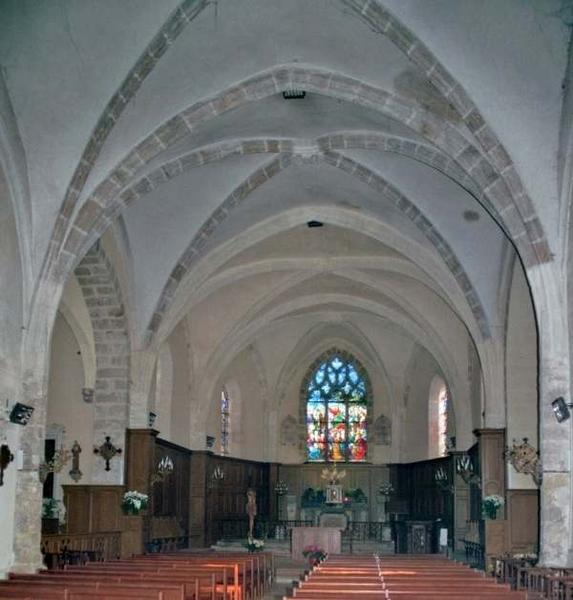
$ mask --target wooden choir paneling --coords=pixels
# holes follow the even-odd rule
[[[164,458],[168,457],[173,461],[174,467],[172,474],[162,480],[156,480],[152,487],[153,504],[152,509],[152,532],[151,537],[173,537],[181,535],[187,535],[189,530],[190,485],[191,469],[191,451],[185,448],[161,439],[157,437],[155,445],[153,475],[157,470],[157,466]]]
[[[506,445],[505,434],[505,429],[479,429],[474,432],[478,438],[482,483],[482,497],[494,494],[504,497],[506,489],[506,467],[504,455]]]
[[[409,519],[416,520],[432,520],[441,519],[448,522],[451,514],[451,494],[445,491],[437,485],[435,475],[438,469],[442,469],[448,474],[448,481],[451,486],[454,482],[453,462],[449,457],[406,464],[390,465],[390,478],[396,492],[390,502],[389,512],[406,513]]]
[[[512,553],[526,553],[537,552],[538,546],[538,526],[539,504],[539,492],[535,489],[511,489],[507,491],[507,513],[508,525],[506,534],[507,536],[507,548]]]
[[[91,533],[118,531],[122,530],[122,519],[121,504],[125,487],[114,485],[64,485],[64,501],[67,516],[66,533],[70,534]]]
[[[205,465],[206,486],[205,499],[205,522],[206,528],[205,543],[209,545],[217,541],[219,531],[217,523],[226,519],[247,521],[245,509],[247,499],[246,493],[249,488],[255,489],[257,496],[257,516],[264,519],[268,519],[270,512],[270,464],[234,458],[217,456],[208,453]],[[217,467],[224,473],[223,479],[216,480],[211,476]]]

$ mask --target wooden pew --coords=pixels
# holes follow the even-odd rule
[[[97,582],[86,584],[79,581],[71,581],[64,583],[42,580],[24,581],[14,580],[0,581],[0,598],[18,597],[16,598],[28,597],[36,599],[45,598],[61,598],[65,600],[69,600],[70,594],[75,594],[79,598],[88,594],[97,595],[103,598],[120,599],[141,598],[159,600],[185,600],[184,586],[165,582],[158,585],[147,582],[135,583],[105,583]]]

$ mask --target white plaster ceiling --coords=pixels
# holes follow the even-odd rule
[[[64,1],[40,2],[25,0],[3,0],[0,4],[0,60],[25,150],[33,204],[34,239],[36,260],[40,261],[51,231],[52,224],[78,160],[103,109],[161,24],[178,4],[178,0],[139,0],[71,2]]]
[[[556,234],[558,225],[557,160],[561,109],[563,97],[561,84],[565,75],[568,47],[571,32],[566,3],[561,0],[537,0],[528,2],[521,0],[482,0],[477,6],[475,0],[386,0],[386,6],[417,33],[462,84],[510,152],[532,197],[539,199],[538,209],[551,236]]]
[[[165,337],[183,314],[196,314],[194,293],[212,299],[223,290],[233,299],[240,285],[256,285],[267,290],[269,322],[301,311],[328,314],[344,311],[376,314],[376,305],[403,316],[425,340],[431,333],[423,317],[423,303],[436,318],[444,344],[450,334],[446,319],[463,322],[474,338],[502,333],[504,313],[498,302],[509,251],[506,236],[473,196],[442,173],[405,156],[378,150],[334,149],[387,179],[425,216],[442,238],[432,240],[412,217],[399,211],[383,192],[324,162],[314,139],[339,132],[383,133],[432,146],[413,122],[401,123],[356,102],[309,93],[303,101],[285,101],[279,93],[208,119],[133,175],[135,179],[190,151],[221,142],[231,144],[271,137],[294,141],[292,164],[254,190],[216,226],[175,291],[170,274],[199,230],[235,189],[278,156],[264,153],[222,159],[181,173],[130,204],[122,213],[134,288],[123,296],[134,300],[136,323],[130,324],[142,346],[148,341],[147,330],[160,302],[166,310],[159,336]],[[373,30],[341,0],[219,0],[208,5],[168,48],[116,121],[70,214],[77,215],[83,201],[131,151],[158,127],[190,105],[220,93],[266,69],[286,64],[333,72],[380,88],[429,113],[473,144],[476,140],[421,70],[388,37]],[[178,2],[145,0],[53,2],[6,0],[0,4],[0,61],[26,155],[31,197],[35,269],[42,263],[58,210],[90,135],[105,106]],[[477,10],[474,0],[384,0],[384,4],[420,38],[468,93],[517,166],[547,233],[557,233],[556,165],[563,81],[569,32],[560,15],[560,1],[485,0]],[[249,320],[247,295],[224,330],[247,340],[255,320],[263,327],[262,313]],[[211,291],[208,283],[267,260],[269,271]],[[302,259],[327,257],[327,276],[305,283]],[[326,222],[326,239],[306,244],[310,231],[294,228],[313,218]],[[374,277],[379,287],[354,281],[352,293],[344,294],[353,271]],[[301,261],[272,276],[273,266],[283,270],[284,260]],[[469,223],[462,215],[472,210],[479,218]],[[348,258],[365,259],[359,266],[350,267]],[[444,260],[445,249],[455,254],[449,265]],[[382,267],[394,258],[392,275]],[[485,325],[476,322],[483,308]],[[456,157],[444,161],[453,169]],[[461,271],[467,278],[456,282]]]

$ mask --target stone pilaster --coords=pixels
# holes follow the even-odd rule
[[[110,262],[97,244],[86,255],[75,270],[90,316],[94,335],[96,355],[96,381],[94,397],[94,444],[99,447],[108,435],[115,447],[125,448],[125,432],[128,422],[130,358],[130,348],[125,310],[122,300],[119,285]],[[124,460],[120,454],[110,461],[110,471],[105,471],[103,460],[96,460],[92,474],[92,483],[119,484],[123,483]]]
[[[149,394],[152,380],[157,359],[157,354],[143,351],[135,351],[131,353],[131,376],[129,400],[130,400],[129,413],[129,426],[132,428],[147,428],[150,402]]]

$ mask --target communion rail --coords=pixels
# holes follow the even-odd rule
[[[384,542],[384,533],[392,524],[383,522],[365,522],[351,522],[342,533],[342,546],[345,551],[352,553],[355,545],[368,542],[379,543]],[[263,519],[256,519],[254,535],[257,539],[266,539],[289,540],[292,527],[312,527],[317,526],[313,520],[283,520],[271,521]],[[248,521],[244,519],[224,519],[213,522],[212,526],[213,538],[221,540],[227,540],[246,539],[248,532]],[[395,540],[395,531],[392,525],[392,540]]]

